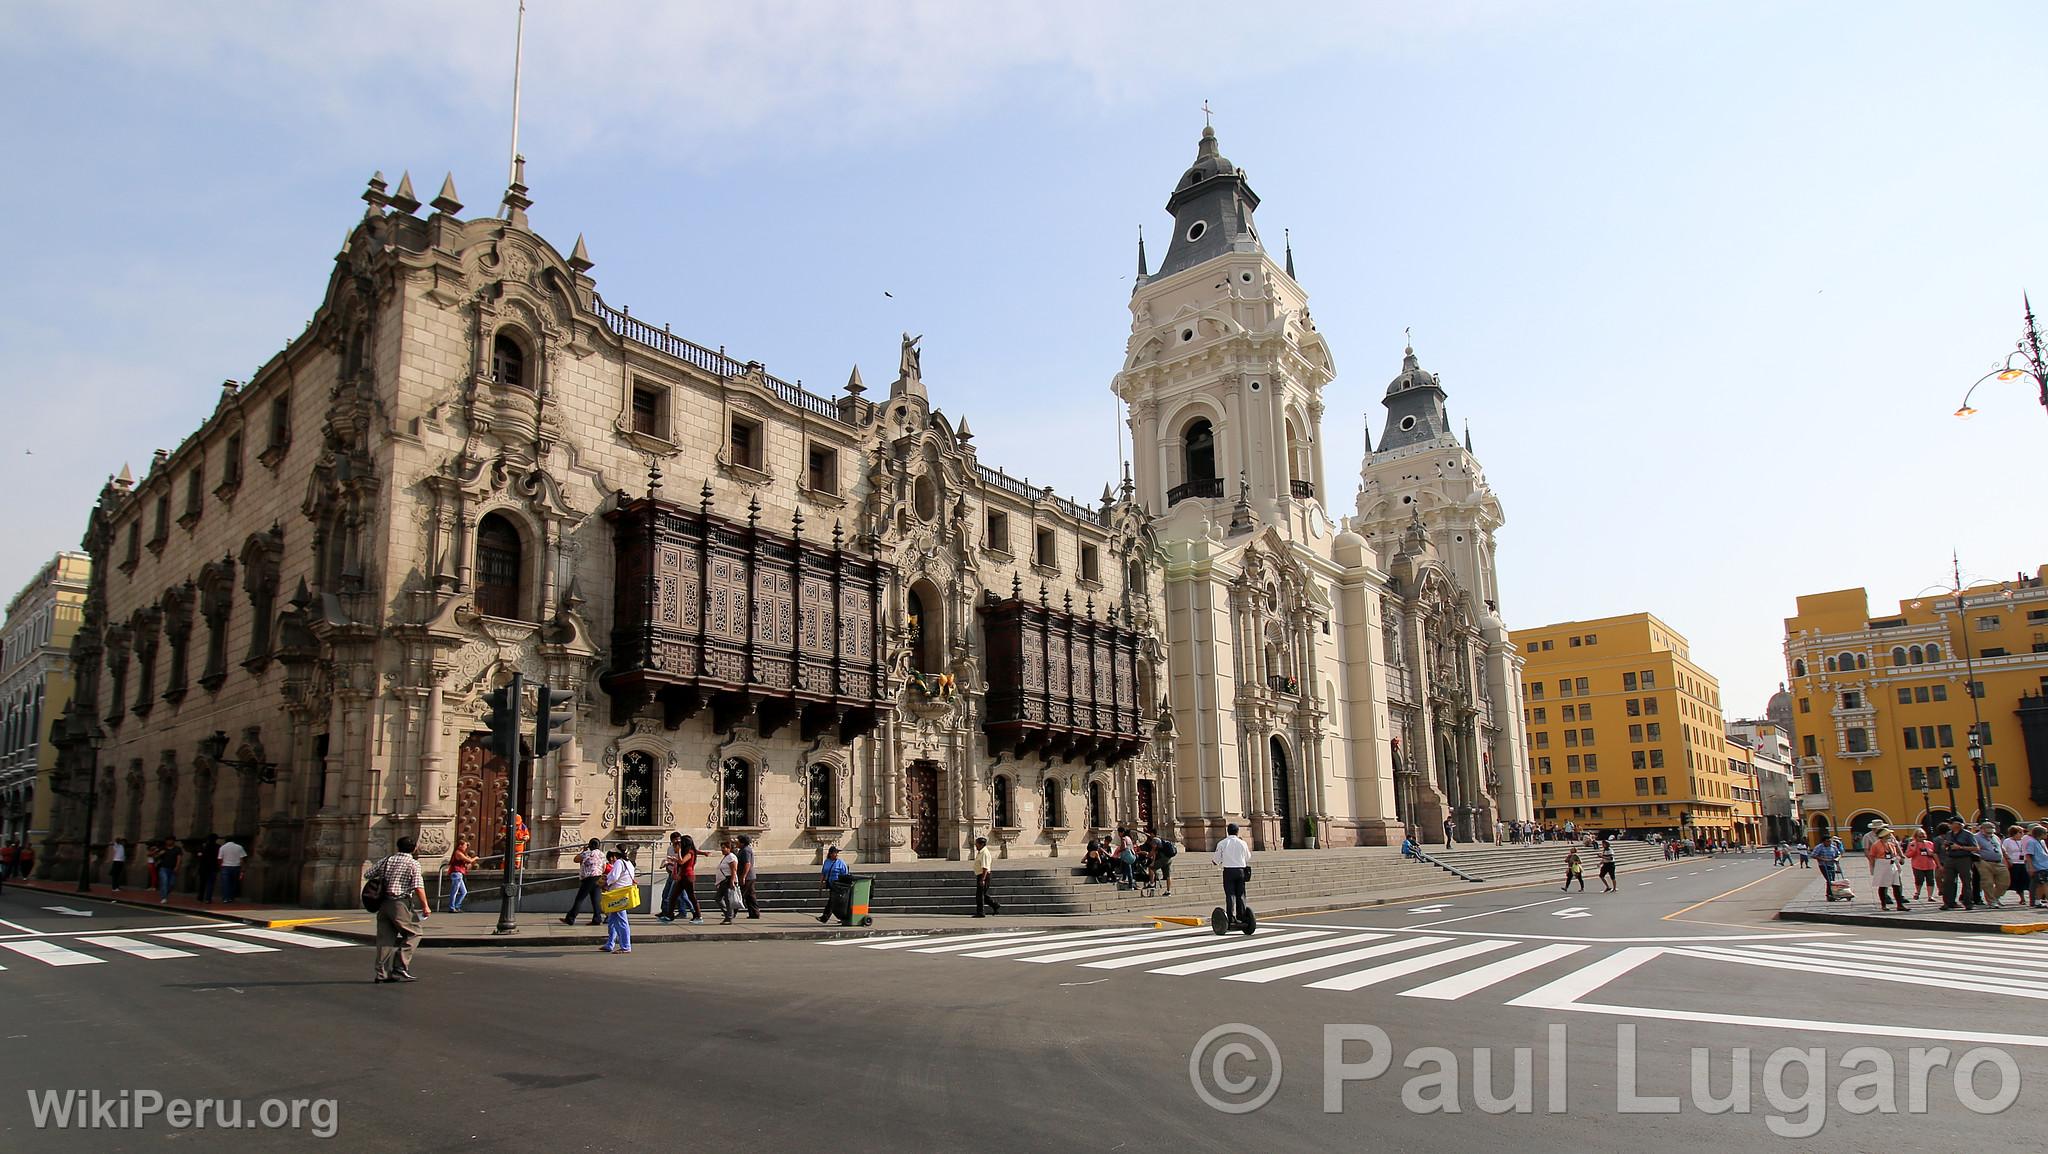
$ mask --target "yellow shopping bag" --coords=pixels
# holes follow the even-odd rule
[[[603,891],[600,898],[599,908],[602,913],[609,914],[640,908],[641,903],[640,892],[637,884]]]

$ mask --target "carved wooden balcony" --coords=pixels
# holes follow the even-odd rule
[[[839,541],[820,543],[658,499],[641,498],[610,512],[617,553],[612,668],[601,681],[613,700],[613,720],[619,725],[657,701],[670,730],[709,707],[714,731],[723,735],[745,719],[766,739],[795,721],[805,742],[829,733],[843,743],[872,731],[888,708],[880,615],[890,567],[847,551]]]
[[[1032,752],[1047,758],[1113,764],[1140,752],[1150,735],[1136,682],[1138,635],[1129,628],[1014,598],[981,607],[988,657],[984,724],[992,747],[1019,757]]]

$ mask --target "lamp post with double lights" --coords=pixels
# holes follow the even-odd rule
[[[2008,354],[2002,366],[1987,373],[1971,385],[1955,415],[1966,420],[1978,411],[1969,403],[1976,388],[1989,379],[2007,381],[2028,378],[2038,387],[2040,403],[2048,410],[2048,360],[2044,360],[2042,342],[2029,299],[2023,294],[2025,330],[2012,353]]]
[[[1942,754],[1942,773],[1947,795],[1950,820],[1960,820],[1955,791],[1958,784],[1958,771],[1952,755],[1946,753]]]

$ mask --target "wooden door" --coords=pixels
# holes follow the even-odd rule
[[[920,760],[909,767],[908,788],[908,803],[911,821],[911,848],[917,857],[939,857],[939,766],[935,763]]]
[[[1154,782],[1148,779],[1141,779],[1136,782],[1137,816],[1140,828],[1148,832],[1156,832],[1157,828],[1155,823]]]
[[[503,816],[509,779],[504,757],[493,748],[489,733],[473,734],[459,749],[455,838],[467,842],[472,852],[485,857],[503,853]],[[522,779],[521,806],[530,807],[530,770]],[[533,823],[531,814],[522,809],[530,827]],[[499,867],[503,862],[493,862],[490,866]]]

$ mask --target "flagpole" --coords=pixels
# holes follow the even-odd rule
[[[512,98],[512,119],[510,149],[510,157],[508,163],[508,183],[516,181],[519,152],[519,125],[521,94],[521,76],[523,65],[523,27],[526,8],[525,0],[519,0],[515,44],[515,63]]]

